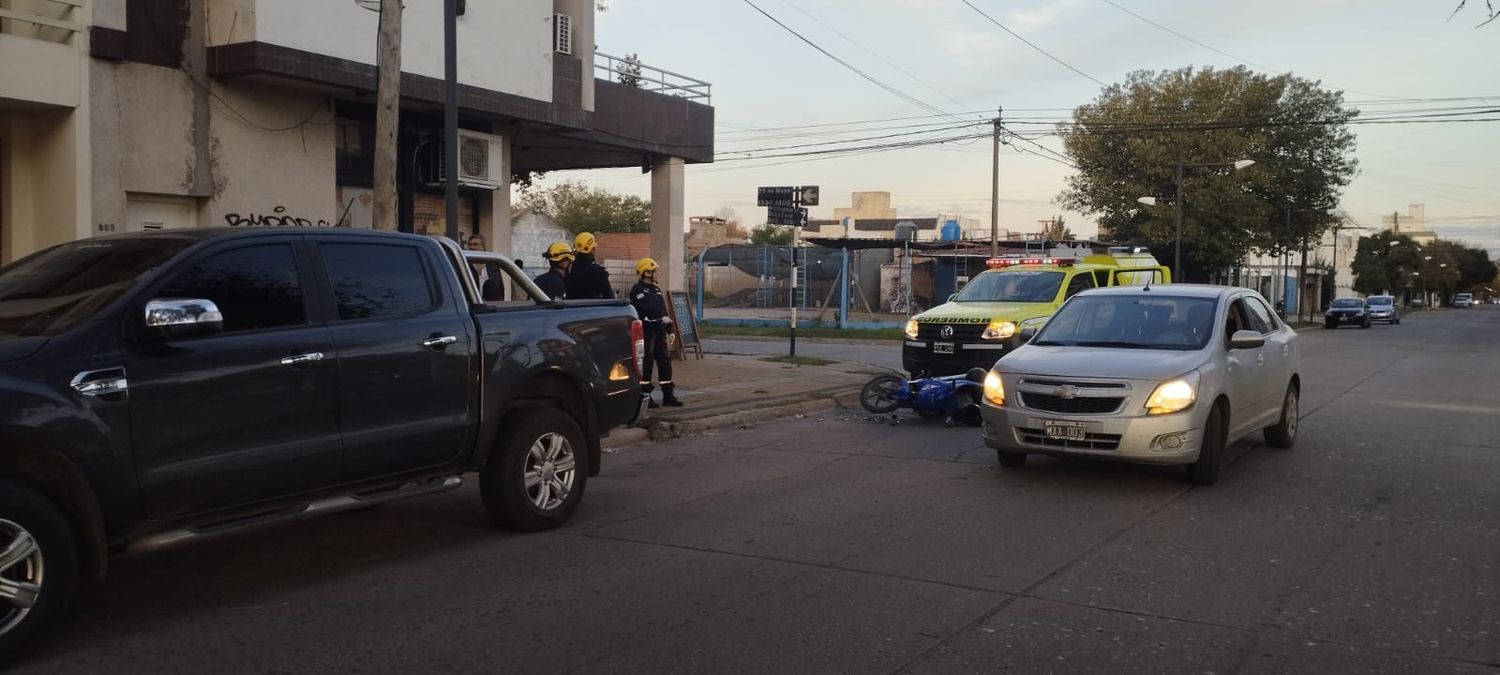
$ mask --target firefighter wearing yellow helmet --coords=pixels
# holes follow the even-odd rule
[[[667,338],[671,333],[671,318],[667,310],[666,297],[656,282],[657,262],[650,258],[642,258],[637,262],[635,268],[640,280],[630,290],[630,301],[643,323],[645,347],[641,380],[642,390],[650,408],[659,406],[651,396],[653,389],[652,378],[653,364],[659,369],[660,382],[663,394],[662,405],[677,407],[684,404],[674,396],[675,386],[672,380],[672,367],[667,348]]]
[[[549,265],[548,271],[536,277],[534,281],[540,289],[547,293],[552,299],[557,300],[565,299],[567,295],[566,278],[575,258],[575,254],[572,248],[566,241],[555,241],[547,247],[544,253]]]
[[[597,244],[595,236],[588,232],[580,232],[574,239],[573,246],[576,256],[572,266],[566,277],[567,299],[615,299],[615,293],[610,283],[608,271],[596,261],[594,254]]]

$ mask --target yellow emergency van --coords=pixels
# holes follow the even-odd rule
[[[1067,251],[1065,255],[1039,256],[1017,255],[987,259],[987,270],[975,277],[946,303],[915,316],[906,324],[902,366],[915,377],[922,374],[937,376],[961,374],[975,367],[989,370],[1002,355],[1017,348],[1050,318],[1071,295],[1095,287],[1170,283],[1170,270],[1159,264],[1152,254],[1136,249],[1114,247],[1103,253]]]

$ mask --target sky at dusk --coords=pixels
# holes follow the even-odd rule
[[[1007,27],[1080,72],[1065,67],[1008,34],[959,0],[753,0],[757,6],[904,97],[866,80],[793,36],[742,0],[610,0],[597,18],[596,43],[601,53],[638,55],[643,63],[712,82],[718,162],[687,167],[687,214],[702,216],[729,205],[751,226],[764,221],[764,211],[754,205],[758,185],[818,184],[824,198],[811,217],[827,217],[856,190],[886,190],[903,218],[957,213],[989,224],[991,154],[989,138],[842,157],[735,159],[741,151],[794,146],[788,153],[805,152],[831,140],[903,134],[877,143],[959,134],[946,128],[990,118],[1001,105],[1016,131],[1048,129],[1038,122],[1065,117],[1074,106],[1094,100],[1104,83],[1120,82],[1131,71],[1248,65],[1260,72],[1291,72],[1344,92],[1346,101],[1370,115],[1457,105],[1500,108],[1500,22],[1478,29],[1483,3],[1448,20],[1456,0],[1113,0],[969,0]],[[1342,206],[1359,224],[1377,229],[1382,216],[1425,203],[1428,224],[1443,237],[1463,240],[1500,254],[1500,122],[1356,126],[1359,173],[1344,194]],[[1061,214],[1081,237],[1096,231],[1090,218],[1063,210],[1054,201],[1071,170],[1028,143],[1007,146],[1000,161],[1000,226],[1014,231],[1035,232],[1037,221]],[[632,170],[556,172],[543,182],[572,179],[649,198],[649,177]],[[1043,137],[1036,142],[1061,151],[1060,139]],[[1452,104],[1402,99],[1463,98]],[[894,119],[853,128],[840,123]]]

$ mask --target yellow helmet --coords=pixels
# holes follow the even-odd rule
[[[575,251],[580,254],[593,254],[597,244],[595,236],[591,233],[587,232],[581,232],[576,235],[573,246]]]
[[[556,241],[548,246],[544,255],[549,261],[556,262],[566,260],[570,261],[574,259],[574,252],[567,242],[563,241]]]
[[[650,258],[641,258],[636,264],[635,269],[638,275],[644,274],[647,272],[655,271],[658,269],[658,265],[654,259]]]

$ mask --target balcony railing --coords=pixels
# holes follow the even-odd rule
[[[595,51],[595,67],[597,78],[643,89],[709,104],[711,100],[711,83],[644,64],[632,58],[618,57]]]
[[[0,33],[63,44],[71,44],[75,36],[84,29],[84,24],[72,18],[82,12],[84,0],[0,0]]]

